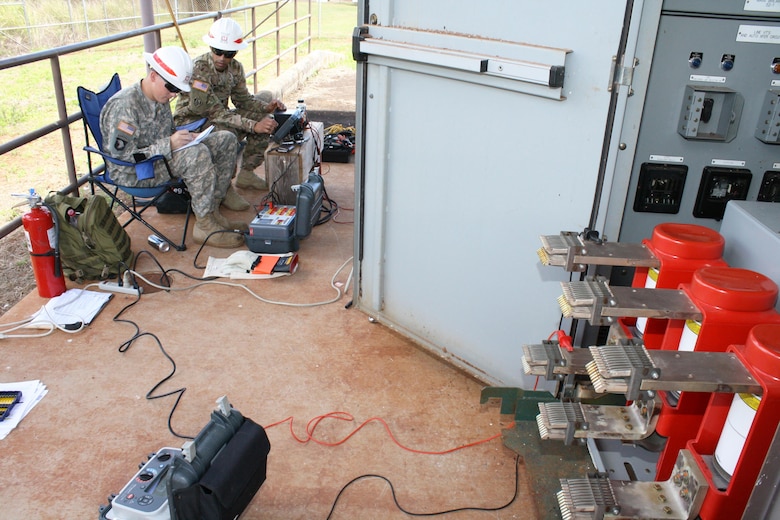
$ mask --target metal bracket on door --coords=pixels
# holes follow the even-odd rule
[[[357,62],[362,62],[367,61],[368,56],[360,51],[360,42],[364,40],[366,34],[368,34],[368,26],[359,26],[354,28],[353,32],[352,41],[352,51],[353,59]]]
[[[570,50],[449,33],[435,32],[376,26],[356,27],[353,33],[353,56],[356,61],[374,61],[380,64],[408,70],[416,70],[430,74],[526,93],[559,100],[565,99],[562,93],[565,76],[565,59]]]

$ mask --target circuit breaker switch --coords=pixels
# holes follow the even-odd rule
[[[621,378],[626,384],[626,398],[632,400],[638,398],[641,385],[644,379],[659,379],[661,371],[652,361],[643,345],[610,345],[608,346],[593,346],[589,348],[593,361],[586,366],[595,391],[600,394],[609,390],[608,380],[615,378]]]
[[[536,420],[541,439],[563,441],[565,445],[572,445],[576,439],[594,438],[605,439],[618,439],[628,441],[637,441],[645,438],[654,433],[661,407],[661,400],[657,398],[646,400],[636,400],[626,405],[596,405],[573,401],[557,401],[538,403],[539,411]]]
[[[562,490],[556,494],[563,519],[594,518],[603,518],[606,513],[614,515],[619,513],[620,509],[612,487],[611,480],[602,475],[597,474],[590,477],[581,479],[560,479]]]
[[[605,474],[592,475],[582,479],[560,479],[562,490],[557,493],[557,498],[563,519],[603,519],[606,515],[613,520],[633,518],[675,520],[685,520],[697,517],[709,488],[708,482],[694,455],[687,448],[679,452],[672,474],[668,480],[655,482],[609,480]],[[680,477],[684,473],[689,476],[685,481]]]
[[[561,311],[565,318],[587,319],[591,325],[610,325],[620,317],[640,317],[670,319],[700,319],[702,313],[682,290],[636,288],[632,287],[610,286],[601,276],[580,281],[560,282],[564,294],[557,298]]]
[[[660,267],[660,261],[644,244],[585,240],[581,233],[563,231],[558,235],[539,236],[543,247],[536,251],[543,265],[561,266],[568,272],[582,272],[586,270],[588,265],[621,266],[636,267]]]
[[[678,133],[688,140],[701,140],[731,142],[736,136],[744,101],[743,97],[737,92],[726,88],[713,86],[707,87],[686,85],[678,126]]]
[[[770,89],[765,93],[764,98],[759,115],[758,123],[754,134],[757,139],[768,144],[776,144],[780,143],[780,90],[774,89]],[[780,70],[780,61],[772,65],[777,66]]]

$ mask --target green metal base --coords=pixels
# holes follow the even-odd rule
[[[544,519],[561,518],[556,495],[560,488],[560,478],[580,478],[595,471],[586,447],[581,445],[566,445],[558,441],[545,441],[540,438],[536,420],[539,411],[538,403],[557,401],[549,392],[525,391],[518,388],[487,387],[482,390],[480,402],[484,404],[500,399],[500,414],[514,416],[515,428],[504,430],[503,443],[522,457],[532,482],[531,489],[538,512],[538,518]]]

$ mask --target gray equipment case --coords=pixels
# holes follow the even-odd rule
[[[318,224],[324,193],[324,185],[322,177],[316,173],[310,173],[306,182],[298,186],[296,206],[265,206],[250,223],[246,238],[246,244],[250,251],[257,253],[277,254],[297,251],[299,247],[299,240],[309,236],[314,226]]]

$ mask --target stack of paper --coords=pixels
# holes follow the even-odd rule
[[[32,316],[32,320],[24,326],[28,328],[41,328],[46,329],[56,326],[75,331],[79,330],[84,326],[90,324],[94,318],[105,306],[113,295],[109,293],[98,291],[90,291],[73,288],[60,295],[51,299],[37,312]]]
[[[40,380],[12,383],[0,383],[0,391],[22,391],[21,400],[12,408],[8,417],[0,423],[0,440],[5,438],[19,423],[36,404],[46,395],[47,391],[46,386]]]
[[[207,128],[201,132],[197,134],[197,135],[193,140],[182,146],[174,150],[172,150],[173,152],[181,150],[198,144],[210,134],[215,127],[212,125]]]

